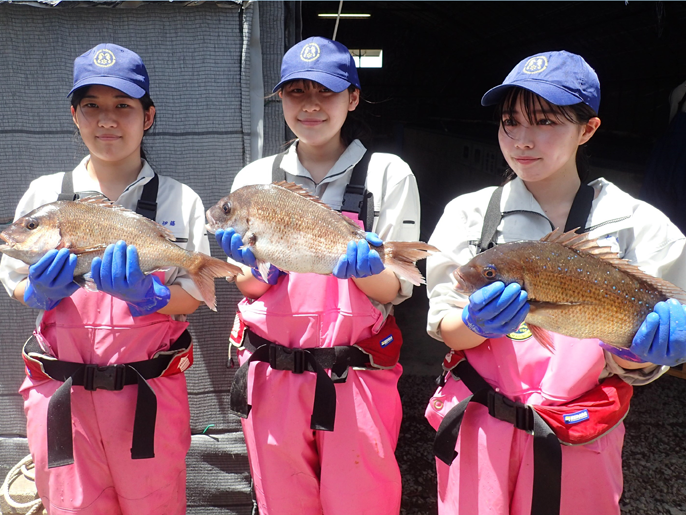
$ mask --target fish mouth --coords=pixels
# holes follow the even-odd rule
[[[218,225],[216,221],[213,217],[210,211],[212,210],[208,210],[206,213],[206,217],[208,222],[205,226],[206,229],[209,233],[214,234],[216,230]]]
[[[11,245],[14,242],[12,241],[11,241],[10,237],[3,232],[1,233],[0,234],[0,239]]]
[[[461,293],[468,293],[468,287],[466,282],[460,271],[458,267],[452,274],[455,279],[457,283],[455,290]]]

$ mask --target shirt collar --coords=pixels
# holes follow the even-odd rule
[[[99,184],[91,178],[87,170],[87,165],[90,159],[90,155],[86,155],[73,171],[74,183],[74,187],[75,191],[100,191]],[[136,179],[124,189],[122,195],[134,188],[144,185],[151,180],[155,173],[146,160],[143,160],[143,166]]]
[[[348,171],[361,160],[367,150],[362,143],[357,139],[352,141],[327,174],[320,184],[333,181],[337,179]],[[284,158],[283,167],[287,170],[293,170],[292,175],[307,177],[311,180],[313,180],[308,170],[303,167],[298,158],[297,153],[297,148],[298,140],[296,140],[289,148]]]

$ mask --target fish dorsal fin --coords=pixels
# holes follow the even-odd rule
[[[167,239],[171,241],[176,241],[176,238],[170,230],[155,221],[143,216],[112,201],[103,195],[101,196],[95,195],[77,199],[71,202],[90,205],[94,205],[103,208],[118,211],[128,216],[142,218],[144,222],[149,223]]]
[[[281,187],[301,196],[302,197],[314,202],[322,207],[335,213],[342,217],[346,222],[360,232],[361,228],[354,221],[339,212],[334,210],[315,195],[306,190],[302,187],[296,184],[285,181],[274,182],[274,185]]]
[[[617,253],[608,246],[599,246],[597,238],[592,239],[586,234],[577,234],[575,229],[565,232],[558,228],[543,237],[540,241],[560,244],[582,254],[587,254],[605,261],[617,269],[643,282],[650,284],[659,292],[669,298],[674,298],[683,304],[686,303],[686,292],[680,288],[663,279],[652,276],[644,272],[638,267],[625,259],[621,259]]]

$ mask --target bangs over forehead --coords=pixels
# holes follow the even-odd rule
[[[537,120],[542,116],[546,119],[554,118],[559,122],[566,120],[574,124],[585,123],[590,117],[583,121],[577,117],[574,109],[570,106],[559,106],[551,103],[529,90],[518,87],[513,87],[507,94],[499,106],[500,123],[502,124],[503,120],[513,118],[516,113],[525,118],[529,124],[535,124]],[[520,102],[524,112],[519,113]]]
[[[302,84],[302,87],[307,90],[312,89],[320,88],[325,86],[317,82],[313,81],[309,79],[295,79],[285,82],[281,87],[282,90],[286,88],[295,84]]]

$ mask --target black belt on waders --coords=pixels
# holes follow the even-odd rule
[[[247,418],[251,409],[247,399],[249,365],[253,362],[267,362],[274,370],[284,370],[299,374],[308,371],[316,374],[315,395],[310,427],[314,430],[333,431],[336,407],[336,393],[334,383],[342,383],[346,381],[349,367],[378,370],[370,362],[370,356],[355,346],[339,346],[328,348],[312,348],[306,349],[290,348],[268,341],[246,328],[242,346],[252,354],[248,360],[240,366],[233,379],[230,397],[230,409],[241,418]],[[331,369],[331,377],[327,374],[326,369]]]
[[[102,366],[58,360],[51,356],[45,354],[34,335],[27,341],[24,347],[23,357],[27,367],[27,372],[33,379],[41,379],[41,373],[45,378],[64,382],[51,397],[48,406],[47,428],[48,450],[48,468],[54,468],[74,463],[73,450],[71,407],[71,386],[81,386],[90,391],[101,389],[120,392],[126,385],[138,384],[138,391],[135,412],[131,453],[131,459],[145,459],[154,457],[154,440],[157,405],[156,395],[146,380],[182,372],[192,363],[192,342],[190,334],[186,329],[167,351],[160,352],[152,359],[130,363]]]
[[[467,360],[463,360],[449,372],[457,379],[461,380],[472,393],[451,409],[442,421],[437,432],[434,444],[434,453],[437,458],[450,466],[457,456],[455,449],[462,420],[469,403],[476,402],[487,407],[490,415],[502,421],[510,423],[518,429],[534,435],[533,447],[534,469],[531,515],[559,515],[561,491],[562,455],[560,441],[551,428],[532,407],[510,399],[493,389],[476,371]]]

